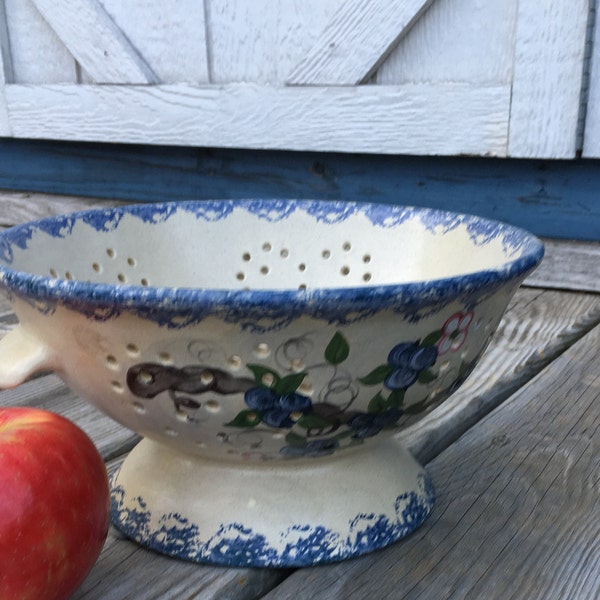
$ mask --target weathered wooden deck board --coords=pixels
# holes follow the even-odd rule
[[[600,242],[581,242],[544,239],[545,253],[544,259],[539,267],[526,281],[527,285],[549,288],[585,291],[600,292]],[[597,235],[600,237],[600,230]]]
[[[495,411],[470,430],[429,465],[439,494],[431,519],[408,539],[378,553],[324,568],[305,569],[292,575],[264,598],[271,600],[294,598],[397,598],[512,598],[535,599],[561,598],[594,599],[600,597],[600,572],[597,567],[600,556],[600,456],[595,438],[600,428],[600,327],[595,328]]]

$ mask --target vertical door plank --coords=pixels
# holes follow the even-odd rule
[[[76,62],[71,54],[61,41],[30,0],[4,0],[12,63],[12,77],[9,81],[13,83],[35,84],[40,83],[75,83],[77,79]]]
[[[521,0],[518,7],[513,86],[509,135],[509,156],[522,157],[575,158],[586,33],[588,17],[588,0],[544,0]]]
[[[0,0],[0,136],[9,136],[11,132],[8,116],[5,92],[5,84],[13,80],[12,63],[10,52],[8,32],[6,21],[5,6],[3,0]]]
[[[134,0],[101,0],[106,11],[142,56],[160,81],[164,83],[184,82],[189,83],[207,83],[209,79],[205,19],[204,0]]]
[[[593,36],[590,42],[592,44],[591,63],[591,70],[589,84],[589,93],[586,114],[584,135],[583,142],[583,156],[587,158],[600,158],[600,18],[598,14],[599,9],[597,9],[596,16],[596,23],[593,32]]]
[[[328,24],[316,43],[289,75],[287,83],[295,85],[355,85],[365,81],[372,75],[401,37],[405,35],[434,0],[349,0],[342,4]]]
[[[97,0],[33,0],[34,4],[72,54],[96,83],[118,83],[141,84],[158,83],[157,78],[143,58],[102,7]]]
[[[512,79],[515,25],[517,0],[503,0],[499,2],[482,2],[478,0],[437,0],[398,43],[376,72],[376,84],[388,85],[408,83],[445,82],[468,82],[475,85],[486,84],[510,83]]]

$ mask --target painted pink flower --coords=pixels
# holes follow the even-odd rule
[[[456,351],[462,346],[466,339],[468,334],[468,329],[473,319],[474,315],[473,311],[467,312],[458,312],[447,319],[442,328],[442,336],[437,344],[439,354],[443,354],[449,351]]]

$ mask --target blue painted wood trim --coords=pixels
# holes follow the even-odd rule
[[[517,224],[539,235],[560,238],[600,240],[600,161],[583,160],[561,161],[520,160],[460,157],[423,157],[236,150],[56,142],[5,139],[0,141],[0,188],[143,201],[224,198],[279,197],[360,200],[428,206],[483,215]]]

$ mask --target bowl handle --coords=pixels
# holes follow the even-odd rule
[[[32,374],[45,368],[50,368],[50,349],[20,325],[18,325],[0,340],[0,389],[14,387],[22,383]]]

